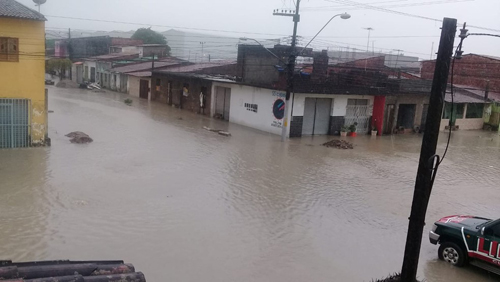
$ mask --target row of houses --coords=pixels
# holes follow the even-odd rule
[[[415,74],[388,67],[383,56],[330,65],[327,53],[308,50],[306,55],[314,58],[311,66],[298,66],[294,75],[295,91],[291,98],[290,124],[287,128],[289,138],[312,135],[334,135],[339,133],[342,127],[358,123],[358,133],[366,133],[375,128],[382,134],[421,132],[425,127],[432,81]],[[284,118],[282,106],[285,101],[285,90],[286,80],[283,63],[260,46],[240,45],[236,72],[203,73],[195,71],[191,72],[173,72],[169,70],[154,70],[152,74],[153,87],[151,94],[151,100],[169,104],[195,112],[201,112],[239,124],[275,134],[281,134]],[[494,88],[494,84],[490,82],[490,89],[466,85],[454,85],[452,106],[451,86],[447,92],[441,129],[445,130],[450,124],[457,129],[481,129],[486,122],[498,127],[498,114],[491,111],[500,100],[500,89]],[[474,54],[464,56],[463,64],[470,60],[485,62],[474,65],[489,68],[489,64],[500,63],[500,58],[482,57]],[[286,57],[286,46],[275,46],[271,51]]]

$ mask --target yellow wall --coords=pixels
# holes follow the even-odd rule
[[[31,99],[31,105],[32,109],[31,116],[32,129],[31,134],[33,143],[43,143],[46,130],[46,120],[47,114],[45,110],[45,22],[12,18],[0,17],[0,37],[10,37],[19,38],[19,62],[0,62],[0,98],[26,98]]]

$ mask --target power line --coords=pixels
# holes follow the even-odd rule
[[[370,5],[353,1],[351,0],[328,0],[326,1],[344,4],[351,6],[364,8],[368,9],[373,10],[389,13],[405,16],[422,19],[429,20],[436,22],[442,22],[443,20],[424,16],[416,15],[408,13],[397,11],[392,10],[380,7]],[[468,27],[471,27],[479,29],[500,32],[500,30],[491,28],[476,26],[472,25],[468,25]]]

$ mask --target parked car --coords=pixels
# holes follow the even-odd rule
[[[45,81],[45,85],[53,85],[56,83],[52,80],[50,80],[46,79]]]
[[[455,266],[460,267],[469,263],[476,266],[496,274],[500,275],[500,219],[494,220],[473,216],[453,215],[441,219],[435,223],[429,234],[430,242],[435,245],[440,244],[438,252],[439,258]]]

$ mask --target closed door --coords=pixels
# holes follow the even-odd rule
[[[304,108],[304,115],[302,133],[304,135],[326,135],[329,133],[330,121],[330,115],[332,99],[324,98],[306,98]]]
[[[149,82],[146,80],[140,80],[140,98],[144,99],[148,99],[149,86]]]

